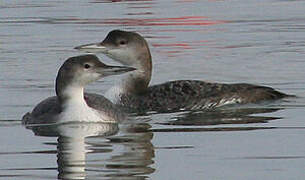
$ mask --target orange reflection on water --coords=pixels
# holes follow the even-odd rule
[[[199,0],[178,0],[180,1],[176,1],[179,2],[184,3],[193,2],[197,2]]]
[[[173,47],[185,49],[194,49],[196,47],[205,45],[211,41],[199,40],[201,41],[197,41],[185,42],[185,41],[177,43],[152,43],[152,46],[157,47]]]
[[[199,0],[180,0],[176,2],[181,3],[197,2],[201,0]],[[218,1],[225,1],[223,0],[207,0],[211,2]]]
[[[201,16],[182,16],[184,17],[170,18],[158,18],[134,19],[127,18],[123,19],[106,19],[101,23],[108,24],[115,24],[133,26],[194,26],[213,25],[226,23],[226,21],[211,20],[207,20],[207,17]]]
[[[124,2],[135,2],[138,3],[136,2],[142,3],[140,2],[145,2],[154,1],[152,0],[94,0],[96,1],[92,1],[92,3],[109,3]]]
[[[179,47],[185,49],[191,49],[193,48],[189,45],[191,44],[183,43],[167,43],[161,44],[157,43],[153,43],[152,46],[157,47]]]
[[[169,57],[177,57],[179,53],[180,55],[182,54],[186,55],[187,53],[188,52],[184,50],[196,49],[201,48],[199,47],[204,46],[211,42],[209,41],[204,40],[201,40],[197,41],[192,41],[188,42],[182,41],[184,42],[168,43],[151,43],[152,46],[158,49],[157,51],[160,53],[165,54]]]

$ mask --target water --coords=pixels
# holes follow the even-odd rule
[[[158,1],[152,0],[122,1],[93,0],[89,1],[1,1],[0,6],[1,11],[0,24],[0,161],[0,179],[54,179],[58,178],[77,179],[155,179],[304,179],[305,150],[304,141],[305,133],[304,118],[305,62],[304,58],[305,50],[304,32],[305,26],[305,1],[271,0],[267,1],[255,0],[218,1],[212,0],[194,0]],[[286,93],[295,94],[298,98],[266,104],[208,112],[189,112],[162,114],[150,114],[138,117],[117,127],[94,126],[87,124],[62,127],[33,129],[36,135],[30,130],[23,127],[20,120],[23,114],[31,110],[39,101],[54,94],[54,80],[58,69],[66,58],[81,54],[72,48],[85,43],[101,41],[113,29],[135,30],[145,36],[151,48],[154,67],[152,84],[177,79],[197,79],[229,83],[240,82],[268,85]],[[114,79],[120,77],[111,77],[87,87],[87,91],[92,92],[103,93],[113,85]],[[115,64],[108,57],[99,56],[104,62]]]

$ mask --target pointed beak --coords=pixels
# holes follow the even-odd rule
[[[100,43],[91,43],[93,44],[88,44],[75,47],[74,49],[91,53],[107,53],[107,48]]]
[[[105,65],[107,66],[102,67],[97,71],[104,76],[117,75],[122,74],[127,72],[136,70],[136,68],[124,66],[111,66]]]

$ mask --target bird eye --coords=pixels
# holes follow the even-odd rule
[[[118,43],[120,43],[120,45],[125,45],[126,43],[126,41],[122,40]]]
[[[85,64],[84,67],[85,69],[89,69],[91,66],[89,64]]]

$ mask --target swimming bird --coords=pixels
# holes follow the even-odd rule
[[[119,74],[131,71],[136,69],[131,67],[121,66],[110,66],[103,63],[94,55],[84,55],[80,56],[77,56],[67,59],[59,69],[56,80],[56,96],[50,97],[44,100],[36,106],[32,112],[25,114],[22,121],[24,125],[35,124],[39,124],[74,121],[81,122],[105,122],[114,123],[120,120],[124,117],[122,113],[111,102],[101,95],[95,94],[84,94],[84,86],[103,77]]]
[[[162,112],[186,110],[193,110],[214,108],[230,104],[236,104],[257,103],[268,100],[277,100],[289,96],[270,87],[242,83],[232,84],[214,83],[196,80],[181,80],[171,81],[156,85],[149,86],[152,74],[152,58],[148,44],[144,38],[139,34],[135,32],[116,30],[112,30],[102,42],[83,45],[75,47],[75,49],[92,53],[101,53],[124,65],[135,67],[136,70],[128,74],[126,78],[116,87],[110,90],[116,94],[112,94],[112,100],[116,103],[135,111],[153,111]]]

